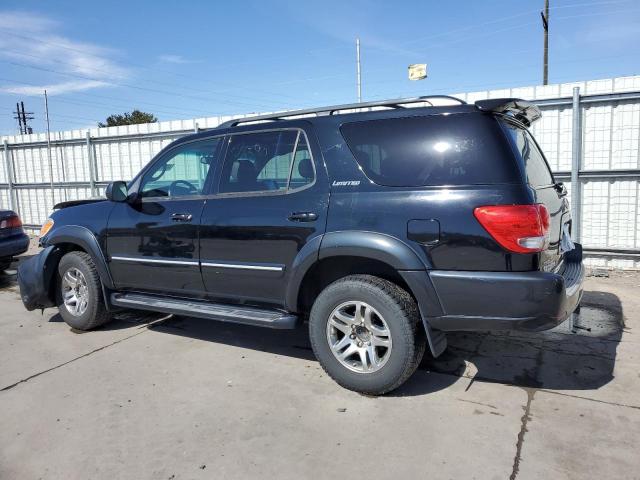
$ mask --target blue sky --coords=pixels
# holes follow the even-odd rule
[[[4,0],[0,6],[0,134],[15,134],[18,128],[11,112],[20,99],[36,117],[31,123],[36,132],[44,129],[42,89],[49,90],[52,129],[87,128],[113,114],[136,108],[156,114],[160,120],[305,107],[355,101],[355,37],[361,37],[363,100],[540,84],[542,73],[542,31],[540,13],[544,0],[298,1],[193,1],[173,2],[162,0],[56,1]],[[550,83],[640,74],[640,2],[636,0],[551,0],[550,57]],[[429,79],[417,82],[407,80],[407,66],[411,63],[428,63]]]

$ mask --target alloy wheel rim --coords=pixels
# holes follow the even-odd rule
[[[328,319],[326,333],[328,343],[333,354],[340,363],[349,370],[359,373],[366,374],[378,371],[388,362],[392,348],[392,340],[390,331],[386,322],[380,313],[370,305],[361,301],[348,301],[337,306],[332,312]]]
[[[75,316],[81,316],[86,312],[89,302],[89,292],[87,282],[83,273],[78,268],[69,268],[62,277],[62,296],[65,307],[69,313]]]

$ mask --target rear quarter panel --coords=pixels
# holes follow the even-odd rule
[[[504,251],[481,226],[473,215],[474,207],[501,204],[525,204],[533,202],[533,193],[524,183],[430,187],[388,187],[377,185],[368,178],[359,167],[337,127],[337,122],[332,123],[327,118],[324,125],[320,120],[317,130],[332,187],[327,225],[327,232],[346,230],[372,231],[387,234],[402,240],[414,250],[429,269],[491,271],[529,271],[538,269],[538,254],[517,254]],[[415,220],[436,220],[439,224],[439,238],[434,242],[426,244],[411,240],[407,233],[408,221]]]
[[[409,190],[379,187],[372,191],[366,189],[356,190],[351,187],[333,187],[327,227],[327,232],[345,230],[373,231],[391,235],[407,243],[418,255],[428,268],[444,270],[525,271],[537,269],[537,256],[510,253],[503,250],[490,236],[473,216],[474,208],[483,205],[528,203],[530,194],[526,187],[518,185],[493,185],[485,186],[427,188]],[[436,220],[439,225],[439,236],[434,240],[423,243],[410,239],[408,233],[408,221],[417,220]]]

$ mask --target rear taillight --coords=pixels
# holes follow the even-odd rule
[[[474,211],[474,215],[479,222],[496,241],[504,248],[512,252],[521,253],[539,252],[545,249],[548,245],[550,217],[547,208],[541,204],[534,205],[501,205],[477,207]]]
[[[1,220],[0,221],[0,229],[19,228],[23,226],[22,222],[18,216],[12,216],[5,219]]]

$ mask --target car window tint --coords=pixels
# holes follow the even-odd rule
[[[518,127],[505,121],[504,123],[518,151],[521,160],[525,168],[528,184],[534,187],[547,186],[554,183],[553,177],[542,153],[531,135],[527,130]]]
[[[219,191],[223,193],[234,192],[282,191],[287,189],[295,145],[298,132],[293,130],[286,130],[232,135],[230,139],[221,175]]]
[[[203,194],[205,182],[209,171],[215,164],[221,142],[221,138],[217,138],[194,142],[179,146],[171,150],[147,171],[142,179],[140,191],[143,197],[176,197]]]
[[[518,170],[508,143],[496,120],[492,117],[480,114],[453,114],[395,118],[342,124],[341,131],[356,160],[368,177],[376,183],[391,186],[420,186],[513,183],[518,182]]]

